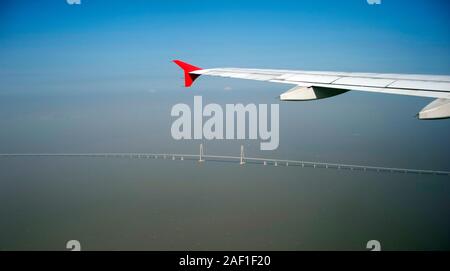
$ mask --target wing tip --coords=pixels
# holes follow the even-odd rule
[[[185,83],[185,87],[189,87],[192,86],[193,82],[201,75],[193,74],[189,73],[194,71],[201,70],[203,69],[183,61],[177,59],[172,61],[181,68],[184,72]]]

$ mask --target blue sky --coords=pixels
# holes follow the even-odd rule
[[[366,0],[332,1],[155,1],[83,0],[81,5],[69,5],[63,0],[42,1],[16,0],[2,2],[0,22],[0,90],[25,89],[32,87],[56,87],[60,81],[71,82],[72,88],[81,89],[88,87],[111,87],[110,81],[128,80],[133,82],[137,88],[151,83],[155,88],[178,87],[174,82],[174,67],[169,61],[177,57],[203,67],[214,67],[223,66],[381,72],[450,74],[450,26],[447,14],[450,4],[446,1],[382,1],[382,5],[368,5]]]

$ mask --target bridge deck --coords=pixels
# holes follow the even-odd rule
[[[201,161],[207,160],[222,161],[229,161],[246,162],[251,162],[257,164],[277,166],[299,166],[301,167],[344,170],[353,170],[379,172],[406,173],[419,174],[444,175],[450,176],[450,171],[416,169],[388,167],[361,165],[338,163],[317,162],[311,161],[291,160],[255,157],[235,156],[213,155],[207,155],[202,153],[196,154],[164,153],[2,153],[0,157],[109,157],[124,158],[157,159],[159,158],[177,160],[183,160],[186,158],[195,159]]]

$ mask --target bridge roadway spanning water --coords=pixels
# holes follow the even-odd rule
[[[7,157],[88,157],[121,158],[157,159],[186,160],[196,160],[200,162],[204,162],[207,160],[219,162],[234,161],[239,162],[240,166],[248,163],[265,165],[266,166],[295,166],[300,167],[343,170],[349,170],[396,173],[415,174],[443,175],[450,176],[450,171],[433,170],[402,168],[374,166],[349,164],[294,160],[254,157],[245,157],[243,146],[241,146],[241,152],[240,156],[213,155],[205,154],[203,152],[203,146],[201,143],[200,148],[200,152],[196,154],[158,153],[6,153],[0,154],[0,157],[6,158]]]

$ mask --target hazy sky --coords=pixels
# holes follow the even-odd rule
[[[382,1],[382,5],[368,5],[366,0],[334,1],[145,1],[83,0],[81,5],[68,5],[65,0],[39,1],[14,0],[2,2],[0,13],[0,90],[23,90],[33,86],[34,90],[58,88],[64,82],[66,89],[82,90],[91,87],[99,88],[124,87],[119,82],[126,81],[127,88],[140,87],[149,82],[157,89],[179,87],[173,75],[176,69],[169,61],[176,57],[203,67],[222,67],[226,66],[270,68],[290,68],[324,70],[450,74],[450,27],[448,13],[450,4],[446,1]]]
[[[450,24],[447,12],[450,5],[447,1],[382,1],[382,5],[369,5],[365,0],[339,1],[103,1],[84,0],[80,5],[68,5],[65,0],[42,1],[2,1],[0,23],[0,114],[3,127],[11,127],[2,133],[5,151],[37,150],[29,145],[32,140],[24,130],[31,130],[39,138],[48,140],[37,144],[43,152],[56,138],[67,141],[67,136],[57,135],[51,140],[51,131],[60,132],[63,127],[76,127],[75,121],[82,125],[76,132],[87,139],[106,137],[103,133],[109,129],[109,140],[118,139],[113,135],[120,133],[126,141],[141,147],[145,141],[131,140],[129,134],[122,134],[124,129],[159,127],[152,138],[141,132],[142,140],[166,141],[156,146],[166,148],[176,142],[170,136],[170,107],[179,102],[191,103],[193,95],[203,95],[206,102],[277,103],[276,97],[290,87],[285,85],[232,79],[200,78],[192,89],[184,89],[181,71],[170,60],[179,58],[205,68],[230,66],[241,67],[306,69],[352,71],[450,74]],[[429,152],[416,151],[434,164],[448,155],[449,144],[440,144],[447,141],[450,131],[447,121],[421,122],[413,116],[432,99],[391,95],[350,92],[334,98],[304,103],[281,103],[280,151],[292,151],[292,143],[300,136],[305,144],[310,139],[311,152],[319,153],[321,148],[341,159],[346,156],[335,146],[340,145],[346,151],[355,144],[355,134],[360,138],[360,144],[371,150],[366,156],[388,159],[377,146],[391,146],[391,151],[399,154],[427,143]],[[130,146],[114,143],[110,146],[123,146],[123,152]],[[37,124],[46,120],[48,128]],[[78,143],[88,149],[94,146]]]

